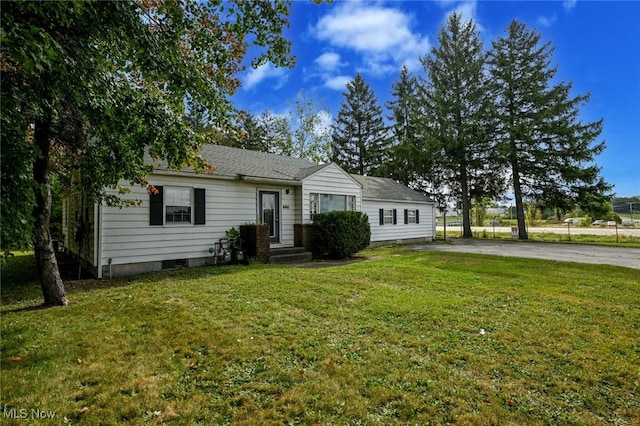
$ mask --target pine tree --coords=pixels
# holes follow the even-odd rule
[[[552,208],[568,211],[576,204],[587,206],[597,204],[602,205],[611,187],[599,175],[599,169],[594,162],[594,157],[604,150],[604,141],[591,146],[602,130],[602,120],[586,124],[579,121],[579,107],[588,102],[590,95],[571,97],[572,83],[551,84],[557,73],[557,67],[551,67],[551,59],[554,49],[550,42],[540,45],[541,35],[534,30],[529,31],[522,22],[512,21],[506,30],[507,36],[498,38],[492,45],[488,60],[494,88],[496,118],[499,122],[496,138],[502,160],[510,171],[517,215],[520,239],[527,239],[524,200],[545,208]]]
[[[452,14],[438,35],[439,46],[433,48],[430,54],[421,60],[428,76],[428,80],[421,80],[421,119],[419,133],[424,145],[424,154],[422,158],[428,166],[424,168],[425,178],[435,186],[444,186],[461,205],[463,220],[463,234],[465,238],[472,237],[470,215],[472,199],[480,200],[487,196],[494,198],[501,190],[498,170],[492,166],[492,124],[490,120],[491,98],[488,92],[488,81],[485,71],[485,54],[474,21],[463,22],[460,15]]]
[[[371,88],[364,80],[360,73],[356,73],[355,79],[347,84],[348,93],[342,93],[345,97],[333,126],[332,141],[332,160],[349,173],[357,173],[363,175],[376,175],[380,173],[389,144],[388,130],[384,123],[381,107],[377,104],[378,100]]]
[[[418,83],[416,77],[411,74],[405,64],[401,70],[398,80],[392,84],[392,100],[386,102],[386,106],[391,114],[389,118],[393,124],[391,128],[392,136],[392,144],[388,161],[386,165],[384,174],[406,185],[414,186],[421,175],[418,170],[421,164],[419,157],[420,149],[416,126],[419,106],[417,101],[418,89]]]

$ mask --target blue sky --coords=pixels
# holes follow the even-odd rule
[[[385,114],[384,102],[390,99],[391,84],[396,80],[403,64],[407,64],[413,72],[423,72],[418,58],[427,54],[437,39],[437,34],[449,14],[455,11],[476,21],[486,48],[490,48],[490,41],[502,35],[511,20],[516,19],[541,32],[543,41],[551,41],[556,50],[551,63],[558,66],[557,81],[574,81],[573,96],[591,93],[591,101],[581,109],[581,120],[587,122],[604,118],[604,129],[599,140],[605,140],[607,148],[596,160],[606,180],[615,185],[614,192],[619,196],[640,195],[640,1],[528,1],[437,1],[335,1],[330,4],[315,5],[306,1],[294,1],[287,36],[293,43],[293,54],[298,58],[294,69],[277,69],[269,64],[255,70],[248,68],[242,76],[243,85],[232,99],[236,106],[258,114],[267,109],[275,113],[285,113],[290,100],[303,88],[307,96],[315,96],[328,108],[333,118],[338,114],[346,83],[359,71],[376,94]]]

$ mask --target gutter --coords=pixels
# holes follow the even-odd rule
[[[252,183],[271,183],[292,186],[302,186],[302,182],[300,180],[290,179],[267,178],[256,176],[240,174],[232,176],[215,174],[215,173],[210,174],[187,172],[165,171],[153,171],[150,175],[176,176],[204,178],[232,181],[238,181]]]
[[[434,202],[433,201],[402,199],[390,199],[374,198],[362,197],[362,200],[370,201],[387,202],[400,202],[404,203],[408,202],[413,203],[430,205],[428,204],[434,204]]]

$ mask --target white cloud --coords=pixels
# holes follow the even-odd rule
[[[313,61],[320,66],[323,70],[334,70],[338,68],[342,65],[340,62],[340,55],[336,53],[331,52],[324,53],[317,58]]]
[[[335,90],[339,90],[341,91],[346,90],[346,86],[353,78],[346,76],[337,76],[335,77],[331,77],[327,79],[324,84],[325,87]]]
[[[551,27],[557,20],[557,16],[555,13],[553,16],[549,17],[541,16],[537,18],[537,24],[545,28]]]
[[[563,1],[563,6],[566,11],[570,11],[576,6],[577,2],[577,0],[567,0]]]
[[[474,20],[477,24],[477,2],[474,0],[470,1],[464,1],[458,4],[449,14],[454,12],[462,16],[463,21],[470,20]]]
[[[286,70],[282,68],[276,68],[270,63],[266,63],[256,68],[250,70],[247,75],[244,81],[243,87],[249,89],[257,85],[266,79],[276,79],[275,89],[277,89],[283,86],[287,79]]]
[[[379,75],[397,72],[403,64],[413,67],[418,66],[418,58],[426,54],[430,47],[428,38],[411,31],[412,17],[399,9],[361,2],[345,2],[334,8],[332,12],[321,18],[313,29],[314,36],[320,40],[326,41],[333,47],[349,49],[361,55],[360,59],[363,63],[363,67],[366,71]]]
[[[331,133],[333,120],[330,112],[326,110],[322,110],[324,111],[320,111],[316,114],[318,121],[315,127],[314,125],[313,131],[315,136],[322,137],[327,135]]]
[[[463,1],[454,0],[450,1],[443,1],[440,3],[441,7],[445,8],[450,10],[445,15],[442,25],[446,25],[450,15],[454,13],[459,14],[461,17],[463,22],[471,20],[475,23],[478,31],[483,32],[484,30],[477,17],[477,0],[465,0]]]

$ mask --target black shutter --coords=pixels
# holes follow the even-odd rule
[[[395,209],[393,209],[393,223],[394,225],[397,224],[397,210]]]
[[[205,208],[205,202],[206,204],[205,195],[205,188],[195,188],[194,191],[195,215],[194,221],[195,225],[204,225],[206,221]]]
[[[157,194],[150,193],[150,225],[164,225],[163,190],[163,186],[154,186],[157,191]]]
[[[415,212],[416,218],[416,224],[419,224],[419,211],[417,208]]]
[[[379,225],[384,225],[384,209],[379,209]]]
[[[404,224],[408,224],[408,211],[409,211],[408,209],[404,209]]]

